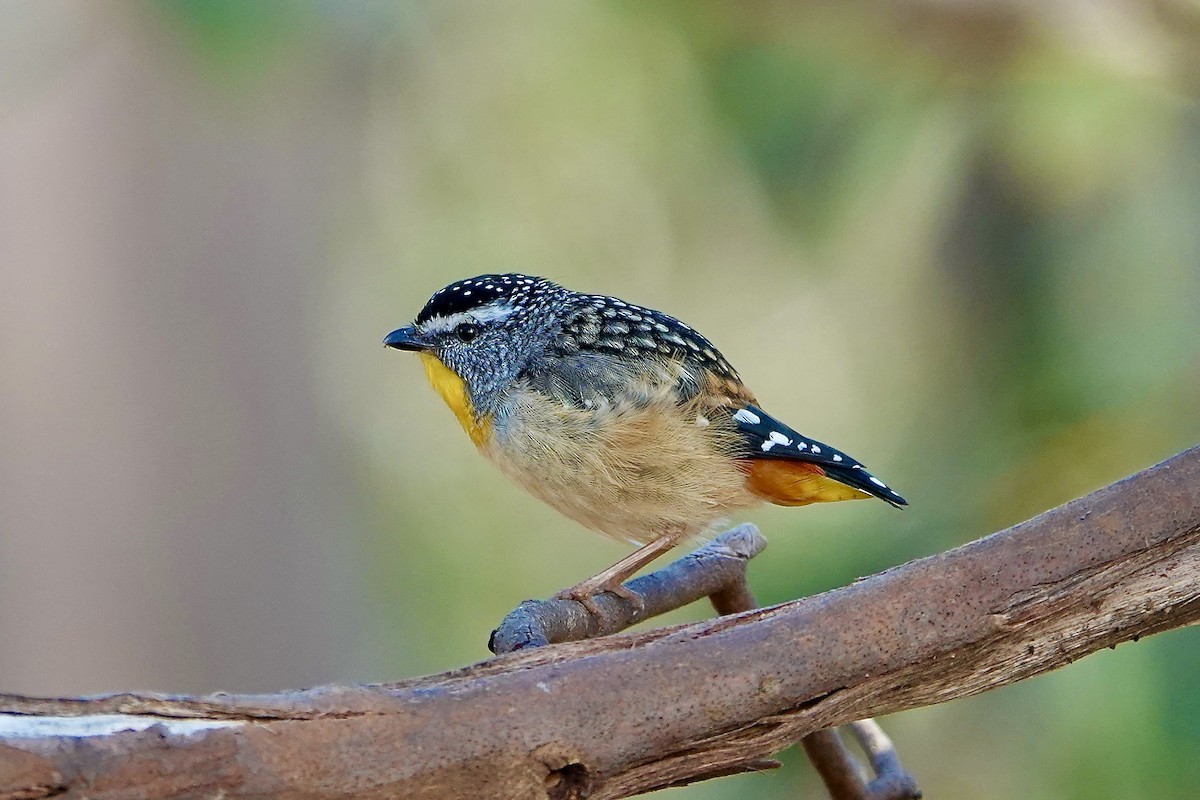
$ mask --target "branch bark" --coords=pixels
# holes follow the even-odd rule
[[[574,642],[618,633],[639,622],[674,610],[710,596],[718,614],[729,614],[752,609],[755,604],[746,584],[745,572],[748,561],[766,548],[766,540],[754,525],[743,524],[721,534],[708,544],[655,572],[629,581],[626,586],[643,600],[641,609],[608,591],[593,598],[596,614],[591,613],[582,603],[572,600],[526,600],[506,616],[490,638],[487,646],[496,655],[553,643]]]
[[[891,740],[872,718],[853,722],[848,726],[868,760],[873,776],[870,780],[865,779],[863,769],[844,745],[836,729],[819,730],[802,737],[801,744],[807,756],[824,783],[832,800],[917,800],[923,796],[913,777],[904,770]],[[759,607],[746,580],[743,568],[741,579],[723,586],[721,590],[709,597],[718,615],[727,615],[751,610]]]
[[[609,592],[594,598],[592,611],[579,602],[559,599],[525,601],[502,621],[490,638],[488,646],[497,655],[531,647],[614,634],[641,621],[708,597],[718,615],[732,615],[758,608],[745,576],[749,560],[763,551],[767,543],[754,525],[744,524],[718,535],[713,541],[656,572],[627,582],[626,587],[641,599],[640,607]],[[912,800],[922,795],[914,780],[902,767],[892,742],[873,720],[861,720],[850,726],[875,775],[870,781],[864,779],[862,767],[849,752],[835,730],[816,731],[801,741],[806,754],[822,779],[833,800]],[[764,759],[740,766],[739,770],[776,768],[780,762]]]
[[[701,623],[526,650],[448,673],[386,685],[333,687],[276,695],[179,697],[136,695],[57,700],[0,696],[0,791],[2,800],[48,797],[172,798],[222,796],[229,798],[619,798],[686,781],[754,768],[771,754],[815,731],[865,718],[970,695],[1059,667],[1096,650],[1200,620],[1200,448],[1193,448],[1161,464],[1012,528],[953,550],[903,565],[822,595]]]

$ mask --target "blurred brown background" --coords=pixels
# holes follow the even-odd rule
[[[1061,2],[514,2],[0,2],[0,691],[61,695],[130,689],[250,691],[419,675],[483,658],[489,629],[515,602],[575,583],[625,552],[524,497],[478,457],[424,381],[417,363],[378,345],[445,282],[486,271],[523,271],[662,308],[696,325],[725,351],[773,414],[862,458],[913,503],[903,514],[871,502],[751,514],[773,542],[751,571],[760,600],[779,603],[974,538],[1148,465],[1200,440],[1200,11],[1194,0]],[[930,798],[1193,798],[1200,783],[1200,638],[1182,630],[1092,657],[1044,679],[885,721]],[[820,792],[802,759],[789,753],[785,769],[664,792],[664,796],[788,798]]]

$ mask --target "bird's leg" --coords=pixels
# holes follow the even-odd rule
[[[604,592],[610,592],[631,603],[640,611],[644,606],[644,601],[639,595],[623,585],[624,581],[640,569],[663,553],[675,546],[683,536],[683,530],[672,530],[638,549],[596,575],[558,593],[554,599],[570,599],[581,603],[595,616],[599,616],[599,610],[595,607],[594,597]]]

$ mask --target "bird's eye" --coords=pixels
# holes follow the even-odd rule
[[[470,323],[461,323],[453,330],[459,340],[465,343],[473,340],[479,335],[479,327]]]

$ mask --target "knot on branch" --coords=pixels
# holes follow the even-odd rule
[[[583,764],[577,763],[570,763],[549,772],[546,779],[547,793],[549,800],[582,800],[591,794],[591,781],[589,772]]]

